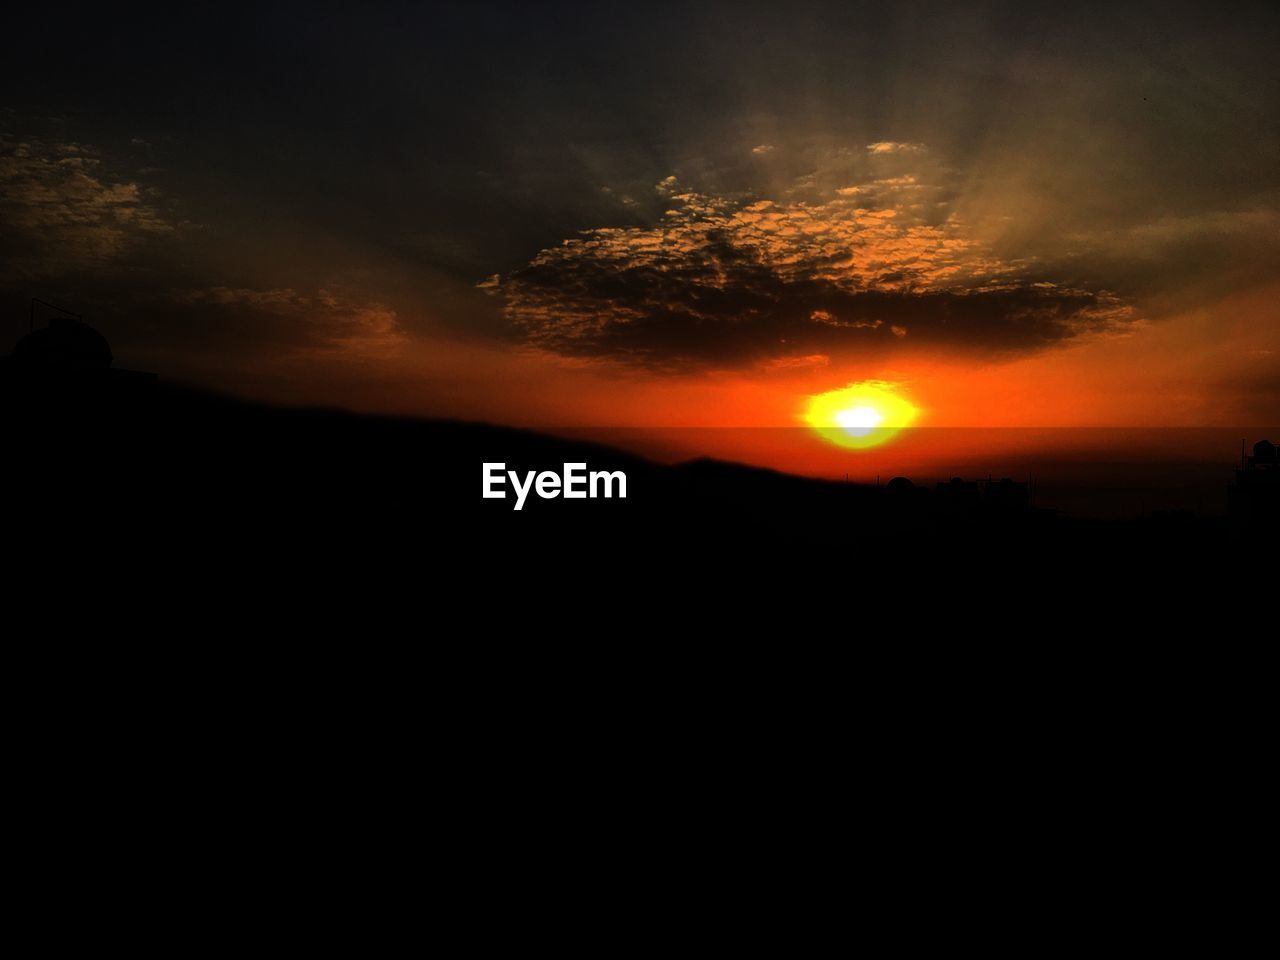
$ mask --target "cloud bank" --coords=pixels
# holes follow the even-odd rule
[[[323,289],[310,293],[288,288],[264,289],[218,287],[173,292],[165,301],[171,325],[203,324],[211,328],[252,327],[252,335],[240,334],[246,342],[271,342],[288,349],[294,357],[342,355],[350,359],[385,359],[394,355],[409,340],[394,309],[386,303],[374,302],[347,293]]]
[[[1133,320],[1133,309],[1107,291],[1081,289],[1042,275],[1034,262],[1002,260],[970,237],[937,188],[902,173],[837,188],[824,197],[800,199],[793,192],[778,200],[722,197],[682,189],[674,176],[656,185],[670,205],[657,225],[595,228],[538,253],[529,264],[505,277],[491,276],[478,286],[503,300],[506,316],[535,345],[560,354],[616,360],[651,367],[732,366],[823,354],[870,352],[920,344],[988,355],[1034,350],[1093,331],[1116,328]],[[872,155],[916,152],[919,145],[878,143],[867,148]]]
[[[55,275],[63,272],[100,268],[117,260],[146,239],[169,236],[177,229],[151,190],[134,179],[109,169],[95,151],[79,143],[35,138],[0,138],[0,252],[5,255],[0,277],[7,279]]]

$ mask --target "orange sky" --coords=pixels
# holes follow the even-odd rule
[[[37,47],[0,64],[13,98],[0,112],[0,349],[24,334],[31,296],[68,306],[108,336],[118,364],[261,399],[578,432],[668,457],[707,454],[822,475],[949,467],[983,453],[1099,443],[1096,436],[1033,431],[1264,426],[1280,419],[1280,178],[1273,5],[1227,14],[1168,5],[953,5],[925,14],[908,5],[805,0],[784,5],[700,4],[681,13],[679,30],[645,4],[547,11],[536,5],[429,7],[388,15],[213,18],[196,37],[182,17],[153,19],[144,32],[100,9],[79,18],[33,8],[32,36],[55,32],[68,56],[52,74]],[[808,397],[865,381],[889,382],[921,412],[911,431],[872,451],[833,450],[798,421]]]
[[[626,368],[611,362],[566,359],[537,349],[449,338],[399,343],[382,355],[343,353],[306,361],[284,389],[276,380],[257,382],[247,370],[239,389],[290,402],[314,403],[314,377],[329,391],[334,403],[373,411],[450,416],[590,436],[668,459],[709,455],[815,475],[867,477],[909,469],[940,472],[990,457],[997,463],[1016,463],[1027,445],[1098,444],[1099,435],[1053,431],[1057,428],[1185,428],[1264,427],[1278,419],[1255,390],[1270,374],[1280,347],[1280,286],[1263,287],[1114,334],[1100,334],[1007,361],[978,361],[905,353],[881,364],[829,360],[794,367],[672,376]],[[851,451],[831,447],[799,422],[808,396],[867,379],[889,381],[920,410],[913,429],[873,450]],[[1233,450],[1208,452],[1229,459]],[[1137,433],[1119,434],[1130,444]]]

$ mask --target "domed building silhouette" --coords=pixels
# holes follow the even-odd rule
[[[9,356],[0,358],[0,380],[13,389],[46,395],[50,392],[79,394],[84,390],[107,390],[114,393],[122,388],[129,390],[155,382],[155,374],[115,368],[113,352],[106,337],[76,314],[34,299],[29,332],[20,338]],[[35,325],[35,304],[53,307],[59,313],[39,328]]]
[[[1280,534],[1280,454],[1275,443],[1265,438],[1253,444],[1251,456],[1245,456],[1242,440],[1241,465],[1235,472],[1235,481],[1229,488],[1229,514],[1237,526],[1265,531],[1264,535],[1274,538]],[[1272,539],[1273,545],[1280,547],[1280,543]]]
[[[114,359],[109,343],[102,334],[78,318],[68,317],[55,317],[46,327],[32,330],[19,340],[10,357],[10,362],[22,368],[51,371],[85,371],[110,369]]]

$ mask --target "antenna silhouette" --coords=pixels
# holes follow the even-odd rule
[[[35,319],[36,305],[38,304],[74,318],[83,322],[83,316],[43,300],[33,297],[30,303],[29,332],[33,332]]]

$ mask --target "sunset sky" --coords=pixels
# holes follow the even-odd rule
[[[910,400],[920,427],[1219,427],[1280,422],[1280,5],[1261,4],[877,4],[795,3],[296,5],[42,6],[9,15],[0,111],[0,353],[25,332],[30,296],[70,306],[109,336],[119,365],[272,400],[480,420],[544,428],[797,427],[810,396],[869,381]],[[726,438],[705,451],[807,470],[832,465]]]

